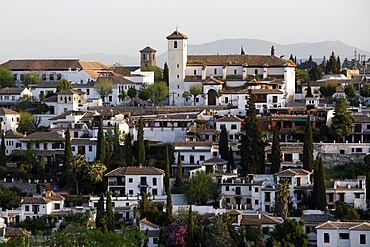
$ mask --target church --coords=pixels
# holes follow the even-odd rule
[[[175,105],[227,105],[236,106],[241,109],[245,109],[249,90],[256,95],[256,107],[261,110],[273,107],[284,107],[289,103],[294,101],[295,87],[295,63],[275,56],[274,48],[272,46],[270,55],[248,55],[244,54],[236,55],[188,55],[188,49],[187,45],[188,37],[176,29],[174,32],[167,36],[168,48],[169,92],[170,104]],[[202,92],[193,99],[193,96],[189,96],[190,89],[195,86],[202,86]]]

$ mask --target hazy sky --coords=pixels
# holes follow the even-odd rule
[[[260,39],[283,44],[306,42],[333,41],[338,40],[363,50],[370,51],[370,23],[369,18],[370,0],[180,0],[35,0],[1,0],[0,11],[0,24],[1,28],[0,43],[0,63],[15,58],[43,58],[70,56],[96,52],[100,53],[138,56],[138,51],[148,44],[161,54],[167,50],[167,41],[165,37],[175,30],[176,26],[189,37],[189,44],[201,44],[220,39],[237,38],[249,38]]]

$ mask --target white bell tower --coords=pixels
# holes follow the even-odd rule
[[[184,83],[185,75],[187,60],[187,41],[188,37],[180,32],[176,29],[173,33],[166,37],[168,41],[168,57],[169,79],[169,93],[170,105],[176,104],[177,105],[183,105],[184,101],[182,97],[184,90]]]

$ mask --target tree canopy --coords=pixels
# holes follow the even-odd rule
[[[5,68],[0,67],[0,88],[10,87],[14,86],[12,71]]]
[[[351,113],[351,112],[346,111],[348,106],[344,97],[339,97],[336,101],[334,112],[334,117],[332,118],[332,122],[331,127],[334,131],[334,133],[338,140],[340,140],[347,136],[351,135],[352,133],[352,125],[355,120]]]
[[[154,82],[158,82],[163,81],[163,79],[162,72],[160,68],[156,66],[149,65],[141,68],[142,71],[153,71],[154,73]]]
[[[325,100],[328,104],[328,98],[331,98],[334,94],[336,92],[337,84],[335,83],[328,83],[328,82],[326,83],[320,87],[320,90],[319,88],[321,94],[325,97]]]
[[[96,90],[100,96],[104,103],[106,97],[110,94],[112,93],[113,89],[113,84],[112,80],[106,77],[99,77],[97,81],[96,81],[94,86]]]
[[[309,236],[303,233],[303,229],[304,223],[301,221],[297,221],[294,219],[286,219],[283,223],[277,224],[274,229],[271,233],[266,246],[269,247],[278,246],[301,247],[309,247]]]
[[[33,84],[38,84],[40,82],[40,78],[38,73],[34,72],[30,72],[32,73],[28,73],[24,74],[22,83],[23,83],[24,86],[27,86]]]
[[[202,171],[197,171],[194,176],[193,176],[189,179],[188,186],[186,191],[186,195],[188,202],[188,203],[205,204],[206,204],[208,200],[215,196],[216,193],[217,195],[217,185],[214,180],[213,176]]]
[[[198,85],[193,85],[195,86],[190,87],[189,91],[192,96],[193,94],[193,98],[194,106],[196,105],[196,97],[200,94],[201,94],[203,89],[202,86]]]
[[[61,92],[59,91],[73,89],[73,87],[71,83],[65,78],[62,78],[58,83],[57,85],[56,92]]]
[[[169,89],[167,83],[163,81],[159,81],[161,82],[156,82],[152,85],[150,87],[150,91],[151,91],[154,98],[153,100],[155,100],[158,102],[162,101],[168,97],[169,93]]]

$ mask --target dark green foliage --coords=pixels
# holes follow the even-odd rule
[[[228,136],[226,128],[223,124],[221,127],[221,131],[219,139],[219,153],[221,157],[221,159],[228,160]]]
[[[296,81],[300,81],[302,83],[308,83],[310,79],[307,71],[302,69],[296,69],[295,76]]]
[[[101,193],[100,198],[98,202],[97,208],[96,219],[96,228],[103,232],[104,233],[106,233],[108,229],[107,228],[106,214],[104,210],[104,195],[105,194]]]
[[[309,236],[303,233],[303,229],[304,223],[300,221],[298,222],[294,219],[286,219],[284,222],[276,225],[274,230],[271,233],[266,245],[268,247],[281,246],[304,247],[309,246]],[[286,245],[289,243],[291,245]]]
[[[331,98],[334,94],[338,85],[335,83],[328,83],[328,82],[326,83],[319,88],[320,92],[325,98],[326,103],[328,103],[328,99],[332,99]]]
[[[166,146],[166,164],[165,168],[164,185],[165,188],[166,194],[170,193],[170,164],[168,150],[168,146]]]
[[[338,60],[335,56],[333,51],[331,55],[329,58],[329,59],[326,64],[325,71],[326,74],[339,74],[340,72],[340,62],[339,57],[338,55]],[[339,65],[338,63],[339,61]]]
[[[11,87],[13,87],[14,86],[13,79],[12,71],[5,68],[1,68],[0,66],[0,88]]]
[[[191,177],[187,185],[186,195],[188,202],[189,203],[206,204],[209,199],[217,197],[218,194],[217,189],[217,185],[214,180],[212,175],[210,174],[206,174],[205,172],[201,171],[197,171],[194,176]]]
[[[124,156],[126,163],[127,166],[132,166],[133,164],[133,154],[131,138],[131,134],[130,133],[126,133],[128,134],[125,134],[124,147]]]
[[[345,92],[345,94],[350,103],[351,106],[355,106],[357,105],[356,102],[358,99],[358,97],[356,89],[354,85],[353,84],[349,84],[347,85],[346,85],[344,90]]]
[[[366,98],[370,97],[370,84],[366,82],[366,83],[363,84],[360,90],[360,94],[361,96]]]
[[[36,233],[37,231],[41,231],[45,232],[47,229],[46,221],[45,217],[38,218],[34,219],[32,219],[29,217],[28,216],[25,220],[16,224],[15,227],[23,228],[27,230],[27,231],[31,231],[32,233]]]
[[[70,126],[69,123],[66,131],[65,134],[65,146],[63,162],[63,163],[66,168],[69,164],[68,163],[72,157],[72,148],[71,143],[70,130]]]
[[[311,81],[316,81],[322,78],[323,74],[323,70],[321,69],[322,68],[316,65],[309,70],[308,74]]]
[[[108,231],[114,231],[114,221],[113,212],[111,196],[109,190],[107,194],[106,207],[106,218]]]
[[[332,211],[332,213],[336,219],[338,219],[341,221],[355,221],[360,219],[360,216],[356,210],[351,206],[344,202],[341,202],[337,201],[336,204],[336,209]]]
[[[344,97],[341,97],[336,100],[336,103],[334,112],[334,116],[332,119],[332,123],[331,127],[334,131],[334,133],[338,141],[352,134],[352,125],[355,120],[351,113],[351,112],[346,111],[348,106]]]
[[[257,247],[264,247],[263,239],[263,235],[262,226],[260,222],[258,224],[257,230],[258,229],[257,233],[257,237],[255,245]]]
[[[240,152],[241,150],[241,163],[244,174],[251,173],[260,173],[264,172],[264,166],[265,156],[264,149],[266,145],[262,138],[262,132],[260,128],[258,120],[256,116],[255,99],[255,95],[249,92],[250,95],[248,101],[248,108],[247,115],[245,119],[245,123],[243,126],[243,133],[241,139]]]
[[[158,82],[163,80],[162,72],[160,68],[156,66],[153,66],[149,65],[147,66],[142,68],[141,70],[144,71],[153,71],[154,73],[154,82]]]
[[[315,67],[316,65],[317,67],[317,63],[313,61],[312,56],[310,55],[308,60],[304,62],[301,62],[298,66],[297,64],[297,69],[308,70],[309,70]]]
[[[163,72],[163,81],[165,81],[168,86],[169,84],[169,70],[167,62],[165,62]]]
[[[1,139],[0,154],[0,165],[5,166],[6,164],[6,149],[5,136],[4,132],[1,127],[1,123],[0,126]]]
[[[59,92],[65,90],[73,89],[73,87],[71,83],[65,78],[62,78],[58,83],[57,85],[56,92]]]
[[[3,210],[10,209],[14,207],[17,207],[21,199],[21,192],[18,188],[14,187],[13,187],[6,189],[2,188],[4,187],[0,187],[0,206],[2,209]]]
[[[23,85],[27,87],[28,85],[32,84],[36,84],[40,82],[40,78],[38,74],[39,73],[33,72],[29,73],[27,73],[23,75],[23,82],[22,80]]]
[[[313,97],[311,85],[311,83],[309,79],[308,84],[306,95],[305,97]]]
[[[276,125],[275,127],[273,137],[272,145],[271,158],[270,157],[271,165],[271,173],[274,174],[280,171],[280,167],[282,154],[281,152],[279,138],[279,129]]]
[[[208,227],[205,240],[206,242],[206,246],[221,247],[232,247],[232,239],[228,231],[227,226],[223,221],[221,215],[217,215],[216,223],[212,226]]]
[[[314,160],[313,155],[314,149],[313,145],[312,128],[310,118],[310,116],[308,116],[307,119],[305,131],[303,149],[303,156],[302,161],[303,165],[303,169],[310,171],[312,171],[314,167]]]
[[[103,127],[103,123],[101,117],[100,119],[98,132],[97,141],[97,147],[96,156],[96,160],[101,160],[99,161],[104,162],[106,158],[106,153],[107,147],[106,149],[106,144]]]
[[[120,144],[124,141],[124,133],[121,133],[118,126],[115,126],[114,130],[113,147],[113,153],[112,157],[113,163],[113,168],[117,168],[117,167],[122,165],[125,158],[125,153],[124,146]]]
[[[240,54],[242,55],[246,55],[245,54],[243,47],[244,46],[241,46],[241,50]]]
[[[146,89],[145,87],[141,89],[138,95],[139,98],[143,100],[147,100],[151,98],[151,92],[147,87]]]
[[[176,187],[180,187],[182,185],[183,181],[183,173],[181,157],[181,153],[179,151],[178,154],[178,158],[177,167],[177,171],[175,185]]]
[[[235,166],[234,156],[231,145],[229,148],[228,155],[228,170],[231,171],[233,170]]]
[[[319,210],[325,211],[327,203],[326,202],[326,198],[325,177],[325,173],[323,161],[321,156],[318,156],[314,173],[313,198],[314,206],[314,207]]]
[[[172,199],[171,190],[169,190],[167,195],[166,212],[166,213],[169,223],[172,223],[174,221],[173,216],[173,208]]]
[[[136,87],[131,87],[129,88],[127,93],[131,100],[136,97],[137,91],[135,88]]]
[[[189,212],[187,226],[187,246],[190,247],[194,246],[194,222],[192,209],[192,205],[190,205],[189,208]]]
[[[145,147],[144,138],[143,120],[144,119],[140,118],[138,124],[137,140],[138,150],[137,165],[146,165]]]

